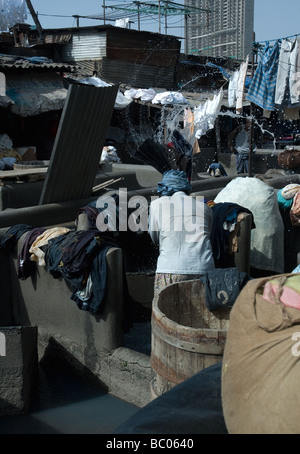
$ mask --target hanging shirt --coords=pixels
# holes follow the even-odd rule
[[[298,41],[294,39],[283,39],[281,45],[279,57],[279,63],[277,77],[276,82],[275,99],[275,103],[278,107],[284,105],[289,106],[295,102],[299,99],[299,94],[294,93],[294,83],[296,70],[296,66],[298,51]]]
[[[221,109],[223,99],[224,95],[223,89],[221,88],[218,94],[213,96],[215,97],[211,100],[207,100],[203,105],[199,105],[194,111],[195,131],[196,129],[195,136],[198,140],[199,139],[208,132],[207,131],[214,128],[215,121]]]
[[[243,62],[240,66],[237,90],[236,97],[237,95],[236,110],[239,115],[242,112],[244,96],[246,79],[248,67],[249,59],[249,55],[248,55],[245,62]]]
[[[270,48],[269,43],[266,44],[263,55],[259,63],[249,88],[246,98],[247,100],[256,104],[264,109],[274,111],[275,109],[275,102],[274,104],[275,96],[276,82],[278,70],[279,54],[280,50],[279,41],[275,41],[274,47]]]

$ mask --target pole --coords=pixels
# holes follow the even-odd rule
[[[103,16],[104,26],[106,22],[106,11],[105,0],[103,0],[103,7],[102,5],[103,11]]]
[[[187,56],[188,52],[188,17],[189,17],[187,13],[186,12],[184,16],[185,18],[185,53]]]
[[[137,4],[138,8],[138,31],[140,31],[140,3]]]
[[[42,27],[40,23],[37,15],[34,9],[30,0],[26,0],[26,3],[30,13],[34,21],[39,34],[40,39],[42,39]]]
[[[159,0],[159,3],[158,1],[159,5],[158,11],[159,19],[159,34],[161,34],[161,0]]]
[[[167,35],[167,14],[168,2],[167,0],[164,4],[165,16],[165,35]]]
[[[254,109],[254,105],[251,101],[250,106],[251,128],[250,131],[250,138],[249,157],[249,161],[248,176],[252,178],[252,169],[253,153],[254,133],[254,120],[253,115]],[[254,53],[252,48],[252,60],[251,77],[253,81],[254,71]],[[253,33],[253,42],[255,42],[255,33]]]

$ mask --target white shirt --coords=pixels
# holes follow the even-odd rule
[[[164,196],[151,202],[148,231],[154,243],[159,243],[159,252],[156,273],[184,274],[202,274],[215,268],[210,237],[213,219],[212,209],[203,202],[185,194],[184,192],[179,191],[170,197]]]

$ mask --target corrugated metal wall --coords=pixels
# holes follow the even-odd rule
[[[73,85],[69,86],[67,99],[63,111],[58,131],[51,156],[49,167],[44,184],[39,205],[72,200],[89,197],[93,186],[108,128],[110,123],[118,90],[118,86],[96,88],[95,86]]]
[[[176,89],[175,78],[176,80],[176,72],[174,67],[161,67],[138,64],[104,58],[102,61],[100,72],[100,76],[106,81],[116,84],[126,84],[140,88],[159,87],[164,88],[167,90],[172,90]]]
[[[104,31],[92,33],[86,31],[82,31],[74,31],[72,35],[72,39],[67,44],[63,45],[60,52],[62,61],[67,62],[75,62],[93,60],[98,60],[105,56],[106,56],[106,32]]]

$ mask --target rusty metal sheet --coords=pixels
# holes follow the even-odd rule
[[[118,90],[118,86],[99,87],[73,84],[69,88],[58,131],[51,155],[49,167],[44,184],[39,205],[72,200],[89,197],[93,186],[107,132],[111,119]]]

